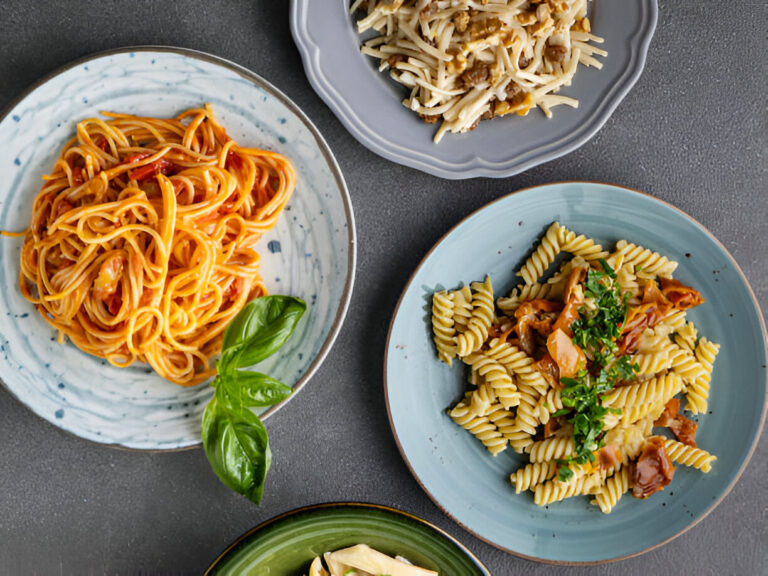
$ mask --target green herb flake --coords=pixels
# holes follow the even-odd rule
[[[571,469],[566,466],[559,467],[558,476],[558,480],[561,482],[565,482],[569,480],[573,477],[574,473]]]

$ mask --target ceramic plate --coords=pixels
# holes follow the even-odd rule
[[[421,519],[395,509],[376,505],[352,503],[333,503],[298,509],[270,520],[246,533],[222,553],[208,570],[205,575],[256,575],[277,574],[290,576],[306,574],[312,560],[323,553],[362,543],[392,556],[400,555],[417,565],[436,571],[442,576],[490,576],[488,570],[461,544],[445,532]]]
[[[0,230],[22,230],[30,220],[32,203],[42,184],[40,177],[50,171],[63,144],[73,136],[77,122],[106,110],[163,117],[210,102],[217,117],[233,139],[245,144],[283,152],[293,160],[297,171],[297,188],[278,225],[261,240],[262,272],[269,292],[299,296],[308,302],[308,311],[291,340],[277,354],[260,365],[261,370],[298,389],[307,382],[327,354],[340,328],[350,297],[354,273],[355,252],[353,216],[346,185],[330,150],[309,120],[284,94],[250,71],[229,62],[194,51],[156,47],[144,47],[101,54],[73,63],[43,80],[7,110],[0,123],[0,166],[4,175],[0,183]],[[205,385],[186,389],[163,380],[142,363],[121,370],[70,345],[59,345],[51,328],[18,291],[20,239],[0,238],[0,378],[11,392],[36,413],[64,430],[94,441],[144,449],[175,449],[200,443],[200,417],[212,390]],[[279,404],[263,414],[267,416],[279,408]]]
[[[610,185],[587,183],[562,183],[529,189],[501,198],[463,220],[436,245],[417,268],[399,302],[390,328],[385,359],[385,392],[392,428],[401,452],[412,472],[433,500],[464,527],[486,541],[515,554],[542,561],[575,563],[604,561],[639,554],[673,538],[702,519],[722,500],[741,474],[756,445],[766,412],[766,340],[762,314],[741,270],[723,246],[699,224],[676,208],[643,194]],[[622,237],[680,262],[674,277],[700,290],[707,302],[688,313],[702,335],[721,344],[712,379],[709,413],[700,417],[697,443],[718,457],[709,474],[678,465],[672,484],[646,501],[624,497],[608,516],[582,496],[542,508],[535,506],[530,493],[515,495],[508,478],[523,460],[509,448],[494,459],[481,443],[450,420],[445,409],[460,399],[467,377],[459,363],[452,368],[438,361],[431,337],[430,313],[432,292],[442,288],[452,288],[490,275],[496,295],[506,295],[516,282],[514,274],[537,240],[554,220],[609,247]]]
[[[599,130],[640,76],[657,19],[656,0],[617,2],[613,0],[593,0],[589,6],[593,32],[606,40],[602,47],[609,52],[602,70],[580,67],[572,83],[561,93],[579,99],[578,110],[562,106],[554,108],[551,120],[536,109],[525,117],[509,116],[482,123],[475,131],[463,134],[446,134],[438,145],[432,141],[437,125],[428,125],[401,104],[408,91],[377,69],[379,62],[360,53],[361,39],[356,32],[355,20],[348,12],[351,2],[344,0],[293,0],[291,7],[291,28],[309,80],[315,90],[355,138],[372,151],[390,160],[440,177],[455,179],[483,176],[506,177],[566,154],[582,145]]]

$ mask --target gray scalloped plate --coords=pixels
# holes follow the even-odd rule
[[[604,124],[638,79],[643,69],[649,44],[655,28],[658,10],[656,0],[625,2],[610,0],[593,0],[590,7],[593,31],[605,39],[603,47],[608,53],[602,70],[580,68],[570,87],[562,93],[580,100],[579,108],[556,107],[550,120],[537,110],[524,117],[510,116],[483,123],[474,131],[466,134],[447,134],[438,145],[432,142],[435,126],[426,124],[400,103],[406,93],[385,74],[377,72],[375,60],[360,53],[360,41],[346,0],[293,0],[290,17],[293,36],[301,54],[308,79],[318,94],[359,142],[374,152],[390,160],[443,178],[454,179],[477,177],[507,177],[561,156],[576,149],[590,139]]]
[[[301,296],[310,306],[292,338],[278,353],[260,365],[260,369],[299,390],[320,366],[340,329],[351,296],[355,262],[355,227],[349,195],[340,171],[326,143],[306,116],[282,93],[251,71],[219,58],[191,50],[162,47],[134,47],[102,53],[72,63],[34,85],[0,116],[0,139],[7,144],[0,151],[0,230],[21,230],[29,222],[32,203],[41,186],[41,176],[50,170],[64,142],[73,136],[76,122],[105,110],[169,117],[187,108],[210,102],[220,122],[232,137],[242,143],[283,152],[293,160],[297,174],[297,188],[277,226],[260,240],[261,271],[269,292]],[[213,390],[205,384],[185,389],[162,379],[146,365],[137,363],[127,368],[117,368],[72,346],[56,344],[54,331],[21,295],[18,286],[21,239],[1,238],[0,243],[0,378],[10,392],[37,414],[66,431],[94,441],[139,449],[177,449],[200,443],[201,414]],[[264,418],[275,412],[283,402],[261,413]]]

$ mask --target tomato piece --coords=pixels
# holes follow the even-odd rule
[[[160,173],[167,175],[175,168],[171,162],[163,158],[161,158],[153,162],[140,167],[134,170],[130,173],[130,177],[138,182],[154,176]]]
[[[547,337],[547,349],[552,358],[556,363],[559,369],[560,377],[573,378],[586,364],[586,357],[582,349],[573,343],[572,339],[562,329],[556,329]]]
[[[122,254],[116,253],[106,258],[100,266],[98,275],[93,285],[93,296],[105,302],[109,296],[115,293],[119,285],[119,281],[125,266],[125,258]]]
[[[644,499],[663,488],[670,483],[674,474],[674,467],[664,448],[664,438],[655,436],[648,439],[634,468],[632,494],[634,498]]]
[[[674,279],[661,278],[661,291],[665,297],[669,300],[676,309],[685,310],[702,304],[705,300],[697,290],[683,284],[679,281]]]

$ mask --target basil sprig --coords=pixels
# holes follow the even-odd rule
[[[271,356],[288,340],[306,309],[306,302],[296,297],[273,295],[255,299],[248,303],[235,317],[224,332],[221,356],[217,363],[217,375],[212,384],[216,392],[205,408],[202,423],[202,437],[204,450],[213,470],[224,484],[234,491],[257,503],[261,501],[266,475],[272,459],[266,428],[251,408],[268,406],[286,399],[292,392],[292,388],[267,375],[258,372],[243,370]]]

